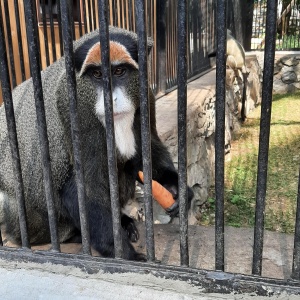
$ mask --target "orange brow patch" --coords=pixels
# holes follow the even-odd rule
[[[116,42],[112,41],[110,41],[110,58],[111,64],[113,64],[128,63],[132,65],[137,69],[138,69],[138,65],[137,63],[131,56],[124,46]],[[95,66],[101,66],[101,47],[99,42],[98,42],[90,49],[88,53],[81,69],[80,74],[82,75],[87,68],[87,67],[92,65]]]

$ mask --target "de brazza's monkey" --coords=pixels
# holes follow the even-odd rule
[[[87,207],[91,244],[102,256],[114,257],[114,249],[108,172],[104,109],[99,31],[84,36],[74,43],[74,51],[77,85],[77,108],[78,112]],[[138,171],[142,169],[140,122],[137,34],[121,29],[110,27],[110,50],[113,102],[120,204],[124,206],[128,200],[134,197],[136,179]],[[70,126],[69,106],[64,57],[42,72],[42,79],[54,190],[55,207],[58,217],[58,226],[60,242],[66,241],[80,234],[80,226]],[[37,128],[32,80],[31,79],[18,86],[13,92],[13,97],[25,195],[25,199],[30,243],[48,243],[50,239],[46,201],[44,193],[41,156]],[[12,164],[3,105],[0,109],[0,224],[9,240],[20,243],[20,231],[18,223],[17,202],[15,197]],[[155,98],[150,92],[151,119],[151,134],[153,165],[153,178],[170,190],[177,199],[178,176],[166,147],[162,143],[157,134],[155,120]],[[124,215],[121,220],[122,228],[122,239],[125,259],[136,260],[144,260],[144,255],[137,253],[130,242],[138,240],[138,233],[132,219]],[[189,188],[189,200],[194,195]],[[148,46],[150,52],[152,45],[149,41]]]

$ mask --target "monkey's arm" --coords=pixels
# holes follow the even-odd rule
[[[178,174],[175,168],[170,155],[167,149],[160,140],[159,137],[152,133],[151,145],[152,155],[152,179],[155,180],[165,187],[173,196],[174,200],[178,201]],[[137,175],[139,171],[143,170],[142,158],[141,156],[137,156],[128,162],[125,167],[126,172],[133,173],[136,177],[138,181],[142,183],[140,179]],[[165,211],[172,216],[178,216],[178,205],[175,205],[172,210]],[[190,207],[190,202],[194,195],[192,189],[188,186],[188,202]]]

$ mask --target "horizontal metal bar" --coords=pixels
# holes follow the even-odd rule
[[[17,261],[40,263],[48,262],[57,265],[73,266],[80,269],[84,272],[90,274],[98,274],[100,269],[105,273],[119,273],[128,274],[133,273],[137,276],[144,274],[150,274],[156,277],[184,282],[192,287],[199,287],[202,293],[215,292],[226,294],[233,293],[244,293],[262,296],[279,295],[283,293],[287,295],[300,295],[300,289],[299,282],[259,277],[255,276],[204,270],[174,266],[164,266],[159,264],[134,262],[135,261],[118,260],[105,258],[59,253],[53,253],[38,251],[33,252],[29,251],[22,251],[9,248],[0,248],[0,258],[9,261]]]
[[[252,274],[261,275],[262,267],[263,238],[264,228],[264,222],[265,202],[267,183],[268,154],[269,148],[270,126],[272,102],[273,79],[274,69],[276,34],[277,4],[277,0],[267,2],[266,27],[266,40],[264,62],[263,82],[260,127],[259,145],[258,162],[257,181],[256,198],[255,222],[254,235],[253,258]]]

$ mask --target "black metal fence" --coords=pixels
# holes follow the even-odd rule
[[[135,0],[131,17],[135,20],[136,24],[128,22],[130,18],[124,19],[137,29],[138,42],[140,85],[143,163],[145,176],[145,205],[146,219],[147,263],[136,263],[120,259],[123,253],[120,235],[120,206],[118,196],[117,167],[115,154],[115,146],[111,92],[110,67],[108,56],[108,38],[109,10],[108,0],[90,1],[95,9],[86,24],[94,28],[98,27],[98,21],[101,29],[99,39],[101,44],[102,70],[105,79],[104,94],[105,94],[107,142],[109,165],[109,182],[112,207],[114,244],[116,259],[92,258],[88,225],[86,219],[85,197],[78,127],[78,117],[76,107],[76,83],[73,59],[74,14],[70,13],[72,5],[63,0],[57,8],[57,14],[61,20],[59,24],[64,50],[68,92],[70,103],[71,125],[81,226],[83,255],[74,255],[60,253],[56,215],[53,200],[53,189],[41,78],[41,68],[36,17],[36,7],[32,1],[25,1],[26,29],[29,45],[30,67],[34,89],[35,102],[43,165],[43,170],[51,236],[52,251],[31,252],[27,229],[24,195],[17,135],[9,74],[9,65],[6,53],[6,47],[2,19],[0,29],[0,47],[1,83],[7,122],[16,186],[15,194],[18,204],[22,243],[22,249],[16,250],[0,246],[0,257],[9,260],[20,260],[42,262],[49,261],[53,263],[78,266],[93,273],[101,269],[108,272],[123,272],[152,273],[157,276],[189,281],[193,284],[201,286],[207,291],[232,292],[256,292],[260,294],[268,294],[285,290],[291,293],[300,294],[299,282],[300,278],[300,181],[298,188],[298,201],[295,229],[295,241],[292,276],[294,281],[279,280],[260,277],[262,269],[262,260],[264,216],[270,123],[272,96],[273,67],[276,39],[277,6],[275,1],[268,1],[266,11],[266,40],[262,103],[262,110],[258,164],[256,214],[253,260],[252,276],[224,273],[224,150],[226,39],[226,0],[217,0],[216,24],[207,20],[207,28],[216,27],[218,49],[217,54],[216,119],[216,183],[216,240],[215,272],[189,268],[187,204],[186,154],[186,99],[187,95],[186,91],[188,75],[197,70],[197,59],[205,55],[203,48],[199,46],[203,40],[209,41],[205,31],[195,27],[192,31],[193,24],[199,21],[199,14],[190,11],[190,3],[200,10],[210,9],[210,0],[204,5],[195,2],[179,1],[177,7],[170,5],[176,12],[176,21],[171,25],[177,28],[177,35],[173,34],[172,38],[177,42],[166,42],[166,45],[176,44],[176,51],[172,48],[176,56],[177,64],[172,69],[177,78],[178,86],[178,164],[179,182],[180,253],[181,267],[164,266],[155,262],[155,249],[153,231],[151,184],[151,163],[148,91],[147,81],[148,71],[146,36],[146,14],[147,8],[143,0]],[[157,53],[157,65],[159,60],[161,53]],[[117,2],[122,3],[126,6],[128,2]],[[102,9],[96,10],[96,5]]]
[[[300,4],[299,0],[279,0],[278,2],[276,19],[277,18],[276,46],[276,50],[300,50]],[[251,49],[255,50],[258,49],[264,49],[266,41],[265,37],[266,31],[265,32],[267,18],[266,13],[267,5],[267,1],[263,0],[254,1],[253,23],[252,36]]]
[[[176,54],[177,44],[177,1],[155,1],[147,1],[145,9],[147,14],[147,33],[153,40],[155,45],[152,50],[150,80],[152,88],[155,94],[163,94],[177,85],[177,58]],[[214,45],[214,9],[213,0],[204,0],[200,1],[190,0],[188,4],[188,32],[187,36],[188,58],[188,79],[208,69],[210,66],[207,54],[212,51],[211,45]],[[23,1],[11,1],[3,0],[2,5],[5,37],[9,60],[9,69],[13,87],[30,77],[30,72],[27,48],[27,33],[25,27],[25,21]],[[34,7],[37,14],[37,32],[38,46],[42,69],[47,67],[63,55],[64,50],[62,36],[60,0],[37,0]],[[99,25],[97,12],[99,4],[94,0],[83,1],[79,0],[74,0],[70,8],[72,21],[72,35],[74,40],[89,32],[97,29]],[[109,0],[109,7],[110,25],[119,27],[136,32],[136,18],[134,10],[135,0]],[[15,35],[17,39],[11,39]]]

